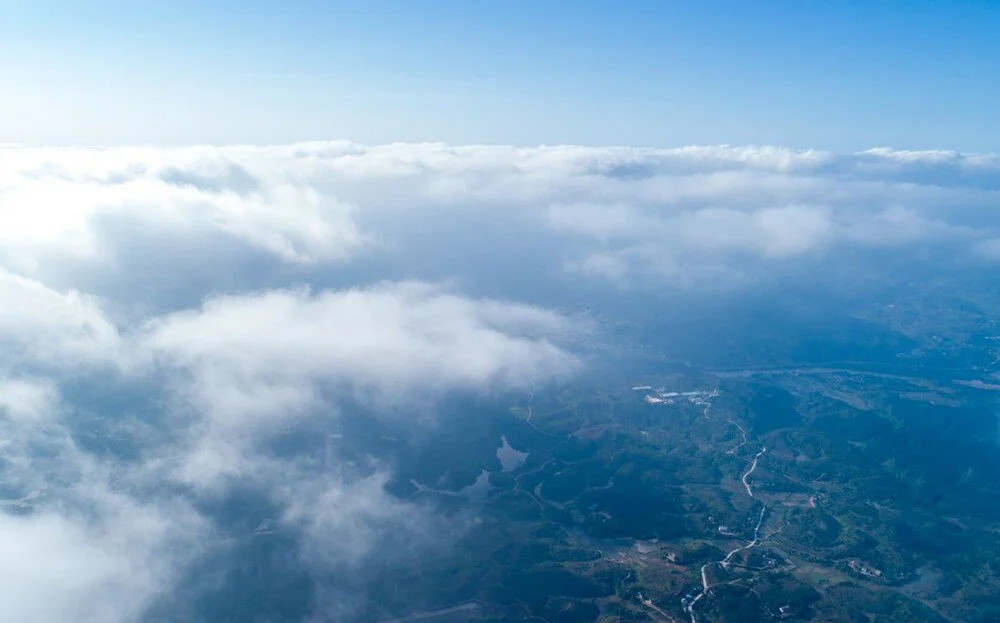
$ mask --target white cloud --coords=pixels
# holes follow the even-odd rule
[[[136,621],[152,600],[167,591],[179,564],[176,548],[191,547],[180,537],[185,517],[170,508],[145,507],[123,500],[114,508],[98,507],[99,512],[106,512],[96,524],[85,516],[42,510],[26,514],[0,512],[0,599],[4,604],[4,618],[10,621],[34,621],[50,623],[88,622],[92,623]]]
[[[476,215],[464,227],[489,227],[500,219],[514,219],[523,230],[544,235],[548,226],[598,240],[601,245],[583,253],[641,255],[629,243],[629,231],[673,232],[678,248],[757,254],[767,258],[793,257],[839,243],[907,244],[948,230],[927,223],[956,227],[966,224],[954,208],[989,210],[1000,202],[1000,159],[991,155],[875,149],[848,155],[773,147],[593,148],[570,146],[528,148],[431,144],[398,144],[368,147],[340,141],[268,147],[233,146],[166,149],[0,149],[0,260],[16,272],[79,287],[78,276],[126,270],[128,239],[155,235],[170,242],[149,251],[143,261],[155,265],[177,261],[168,249],[184,245],[184,253],[205,264],[235,260],[219,253],[218,247],[232,243],[271,257],[274,264],[309,265],[347,260],[366,250],[377,255],[387,245],[408,250],[407,234],[441,211]],[[701,223],[725,215],[719,241],[706,243]],[[895,216],[913,215],[907,234],[899,236]],[[561,258],[593,265],[601,261],[579,256]],[[438,253],[446,254],[454,241],[440,239]],[[672,257],[663,260],[692,267],[688,258]],[[714,257],[712,263],[723,265],[728,258]]]
[[[58,389],[55,383],[48,379],[5,378],[0,380],[0,412],[15,420],[34,421],[45,421],[51,419],[58,411],[60,400]]]
[[[328,480],[307,481],[305,486],[291,487],[286,493],[288,505],[281,521],[298,527],[305,537],[303,556],[312,564],[327,568],[337,566],[357,567],[377,548],[386,544],[388,533],[396,532],[405,535],[404,541],[428,530],[430,518],[413,504],[396,499],[386,492],[387,473],[377,472],[371,475],[348,482]]]
[[[99,302],[94,298],[75,291],[58,292],[37,281],[12,274],[0,267],[0,298],[4,303],[0,308],[0,341],[6,349],[5,359],[26,358],[58,367],[92,364],[122,364],[122,345],[118,329],[106,316]]]
[[[13,621],[43,621],[49,623],[128,621],[138,620],[149,603],[169,591],[182,567],[198,554],[205,535],[204,522],[189,506],[162,490],[162,483],[144,469],[132,470],[80,449],[57,412],[65,408],[53,383],[41,380],[7,379],[0,383],[0,460],[4,465],[0,506],[0,599],[4,604],[4,618]],[[132,489],[152,488],[153,494],[139,497]]]
[[[302,381],[326,380],[347,383],[354,388],[404,394],[410,390],[431,391],[453,387],[482,387],[496,382],[507,385],[523,385],[539,378],[570,371],[577,365],[574,358],[546,338],[573,330],[573,323],[564,317],[534,307],[488,300],[475,300],[448,293],[432,285],[410,282],[339,291],[282,290],[243,296],[225,296],[208,300],[200,310],[183,312],[154,320],[146,332],[145,343],[170,364],[195,371],[209,385],[203,394],[216,411],[229,412],[217,402],[220,390],[237,388],[249,398],[233,410],[245,412],[255,404],[270,412],[272,402],[260,394],[288,388]],[[290,396],[282,395],[277,402],[287,403]]]
[[[204,240],[208,248],[203,250],[203,261],[212,261],[212,241],[230,238],[289,262],[336,261],[351,255],[366,242],[353,219],[354,207],[316,189],[281,170],[263,169],[253,174],[227,157],[224,150],[204,149],[176,150],[54,150],[5,148],[0,151],[0,258],[23,273],[45,275],[47,263],[84,261],[97,267],[114,262],[121,243],[119,224],[126,224],[134,231],[180,240]]]
[[[209,485],[218,474],[238,474],[247,471],[244,449],[259,434],[324,405],[323,391],[348,390],[382,403],[427,399],[454,388],[478,389],[518,387],[574,371],[580,365],[575,357],[553,342],[578,328],[563,316],[537,308],[498,301],[467,299],[425,283],[387,283],[364,289],[312,293],[306,290],[283,290],[210,299],[198,310],[181,312],[151,321],[140,341],[169,370],[180,370],[180,386],[190,404],[206,418],[182,467],[182,479]]]
[[[367,606],[367,592],[372,583],[381,581],[380,572],[394,564],[411,570],[426,561],[428,555],[438,557],[453,546],[468,527],[469,515],[436,512],[436,507],[399,499],[385,491],[390,474],[382,470],[354,479],[320,478],[289,478],[276,488],[286,507],[279,524],[300,534],[299,553],[301,563],[318,577],[336,577],[337,582],[318,582],[317,587],[317,607],[314,617],[318,620],[357,620],[357,608]]]
[[[802,206],[744,210],[710,207],[661,213],[654,209],[638,210],[629,206],[559,205],[549,211],[549,222],[555,228],[593,238],[600,246],[570,267],[585,274],[599,275],[615,280],[623,279],[633,272],[664,275],[676,281],[704,279],[707,273],[725,271],[726,262],[739,266],[739,257],[748,255],[773,260],[800,256],[823,248],[838,237],[839,227],[830,217],[827,210]]]

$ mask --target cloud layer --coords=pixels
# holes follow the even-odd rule
[[[324,438],[303,452],[275,451],[276,438],[305,426],[329,435],[347,417],[372,417],[389,430],[406,431],[450,393],[522,391],[584,369],[581,336],[600,341],[600,327],[579,320],[586,310],[612,301],[622,285],[649,289],[745,286],[757,277],[835,257],[881,252],[902,263],[935,248],[978,267],[1000,259],[1000,161],[997,156],[879,149],[848,155],[770,147],[694,147],[675,149],[413,145],[360,146],[343,141],[267,147],[88,149],[0,148],[0,461],[0,598],[17,621],[133,621],[165,598],[198,557],[239,542],[219,509],[238,493],[259,497],[262,525],[289,532],[316,578],[357,564],[387,535],[432,534],[430,511],[386,492],[392,461]],[[558,292],[582,293],[562,310]]]
[[[878,149],[847,155],[772,147],[690,147],[674,149],[474,146],[406,144],[366,147],[341,141],[270,147],[200,147],[181,149],[0,149],[0,260],[12,270],[56,285],[109,293],[124,280],[134,291],[130,265],[164,282],[173,270],[185,276],[203,296],[222,287],[253,287],[250,280],[227,275],[248,270],[271,275],[315,275],[318,265],[350,271],[350,261],[403,262],[443,263],[448,256],[466,252],[462,240],[483,240],[477,227],[502,231],[504,239],[490,241],[492,253],[520,250],[510,231],[529,237],[550,256],[553,266],[620,279],[628,275],[682,277],[688,272],[735,270],[750,258],[767,261],[795,259],[842,246],[881,247],[950,240],[990,247],[987,241],[1000,235],[994,208],[1000,195],[1000,160],[995,156],[939,151],[912,152]],[[419,246],[420,230],[435,231],[434,246]]]

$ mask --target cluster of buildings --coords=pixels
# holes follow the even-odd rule
[[[855,559],[851,559],[848,563],[849,568],[853,571],[861,575],[874,579],[881,579],[884,573],[880,570]]]
[[[635,391],[642,391],[647,392],[644,399],[649,404],[673,404],[676,402],[685,400],[693,404],[705,404],[709,398],[718,396],[718,390],[708,391],[669,392],[664,388],[653,389],[650,385],[641,385],[631,388]]]

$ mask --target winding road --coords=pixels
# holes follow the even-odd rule
[[[756,547],[761,543],[760,532],[766,514],[767,506],[762,503],[753,534],[753,539],[746,544],[732,550],[721,560],[703,564],[700,570],[702,589],[686,604],[685,609],[689,616],[691,623],[698,623],[695,608],[696,604],[708,595],[711,588],[718,584],[710,584],[707,570],[716,564],[726,569],[735,554]],[[760,459],[768,451],[765,445],[761,449],[750,462],[750,467],[742,474],[741,481],[751,499],[755,498],[749,479],[757,467]],[[729,417],[728,422],[740,431],[742,438],[741,442],[725,453],[737,456],[739,449],[747,443],[748,439],[745,429]],[[705,409],[704,416],[709,419],[710,403]]]
[[[757,467],[759,459],[766,451],[766,447],[763,447],[753,458],[750,468],[742,476],[741,480],[749,496],[753,499],[754,495],[747,479]]]

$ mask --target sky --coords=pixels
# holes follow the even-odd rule
[[[0,39],[0,142],[33,145],[93,145],[274,144],[308,140],[346,139],[366,144],[436,141],[451,143],[634,145],[666,147],[694,144],[767,144],[850,152],[877,146],[993,153],[1000,138],[1000,37],[1000,4],[993,2],[845,2],[812,3],[716,1],[696,2],[386,2],[246,2],[1,2]]]

